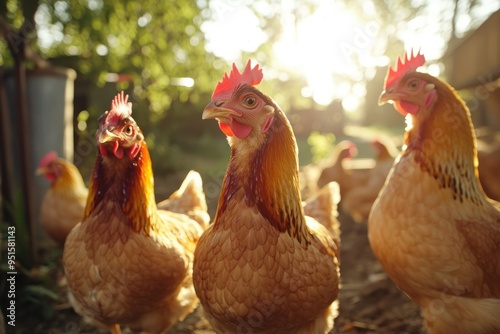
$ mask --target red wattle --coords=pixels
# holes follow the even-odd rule
[[[141,147],[138,143],[134,144],[128,152],[128,155],[130,159],[134,159],[137,155],[139,152]]]
[[[408,113],[412,114],[416,114],[420,108],[420,106],[416,104],[407,101],[401,100],[400,99],[399,104],[401,108],[405,113],[403,114],[405,115]],[[399,111],[402,113],[404,112]]]
[[[251,126],[240,123],[231,118],[230,121],[231,123],[229,124],[222,122],[219,121],[219,126],[222,132],[227,136],[235,136],[241,139],[243,139],[247,137],[250,133],[252,129]]]
[[[250,133],[252,129],[251,126],[237,122],[238,121],[233,120],[231,124],[231,129],[235,136],[241,139],[243,139],[247,137]]]
[[[123,157],[124,153],[122,148],[120,148],[118,141],[114,141],[113,148],[113,152],[116,158],[121,159]]]
[[[234,136],[234,134],[231,129],[231,127],[227,124],[219,121],[219,126],[222,132],[227,136]]]
[[[108,154],[103,144],[99,144],[99,149],[102,155],[103,156],[107,156]]]

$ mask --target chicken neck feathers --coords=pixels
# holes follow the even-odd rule
[[[432,80],[438,93],[438,98],[432,110],[429,110],[420,122],[416,122],[411,129],[407,132],[405,141],[407,147],[404,151],[403,156],[414,152],[416,161],[422,171],[434,177],[438,183],[440,188],[446,188],[452,190],[454,198],[462,202],[466,199],[479,205],[486,200],[477,178],[477,156],[476,141],[469,112],[464,103],[458,96],[452,87],[440,80],[426,75],[427,80]]]
[[[275,106],[277,113],[276,119],[269,130],[270,134],[265,142],[253,155],[249,165],[233,147],[229,165],[222,186],[215,222],[216,227],[218,219],[224,212],[233,195],[239,188],[243,188],[245,194],[244,199],[247,206],[256,206],[261,214],[265,217],[274,228],[281,232],[286,232],[301,242],[307,243],[309,239],[309,234],[306,227],[304,213],[301,203],[298,175],[297,146],[290,126],[281,110]],[[293,147],[293,150],[283,149]]]
[[[92,212],[100,210],[104,199],[108,200],[115,204],[126,217],[126,223],[136,232],[144,231],[148,236],[151,229],[157,228],[157,222],[153,175],[150,155],[145,143],[143,142],[139,153],[136,159],[130,161],[128,157],[113,160],[113,162],[106,161],[99,151],[93,172],[89,192],[90,193],[85,211],[84,219],[88,218]]]

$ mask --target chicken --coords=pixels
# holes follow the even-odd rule
[[[147,333],[163,333],[193,310],[198,303],[192,284],[192,263],[195,246],[203,231],[200,225],[186,215],[157,209],[154,195],[152,165],[148,149],[141,130],[132,117],[131,103],[127,103],[128,97],[121,93],[114,98],[110,110],[100,117],[96,138],[99,148],[91,179],[88,198],[82,222],[73,229],[67,238],[63,254],[63,262],[69,289],[76,304],[75,310],[109,327],[113,333],[120,333],[120,324]]]
[[[371,143],[372,148],[375,152],[375,159],[378,164],[382,164],[387,163],[392,165],[395,159],[399,153],[399,151],[392,140],[388,138],[382,137],[376,137]]]
[[[299,166],[299,184],[301,192],[301,197],[306,199],[314,195],[318,190],[317,181],[319,176],[322,169],[320,164],[312,163],[304,166]]]
[[[371,145],[375,152],[375,166],[367,171],[364,183],[358,185],[346,193],[342,199],[342,208],[345,212],[349,213],[354,220],[360,222],[367,220],[372,206],[385,182],[387,176],[395,160],[397,150],[393,143],[389,140],[378,138],[372,141]]]
[[[43,198],[40,210],[40,221],[45,231],[60,247],[64,246],[65,239],[74,226],[82,219],[87,198],[88,192],[81,174],[75,165],[65,159],[58,157],[56,152],[52,151],[45,155],[40,162],[39,167],[35,173],[39,175],[44,175],[47,180],[51,183],[49,188]]]
[[[349,169],[344,166],[345,161],[352,158],[357,155],[357,148],[355,144],[347,139],[337,144],[332,155],[334,159],[327,166],[323,168],[317,181],[318,188],[320,188],[332,181],[339,183],[341,199],[343,199],[346,194],[354,188],[363,184],[366,179],[365,171]]]
[[[478,166],[479,178],[483,189],[489,198],[500,201],[500,174],[498,171],[500,168],[500,144],[497,142],[489,145],[484,143],[479,147],[478,145]]]
[[[196,247],[193,278],[195,289],[208,320],[217,333],[251,332],[256,333],[325,333],[332,328],[335,315],[337,311],[336,303],[339,287],[339,224],[335,216],[335,201],[339,198],[333,183],[316,198],[317,203],[308,203],[309,211],[318,213],[318,220],[305,216],[299,188],[297,144],[290,125],[284,113],[271,98],[253,87],[262,81],[263,75],[257,64],[253,69],[249,61],[241,74],[234,64],[230,76],[226,74],[216,87],[211,102],[203,111],[202,119],[217,119],[221,129],[228,139],[231,150],[229,165],[225,175],[213,224],[205,231]]]
[[[368,224],[368,232],[371,248],[389,276],[421,309],[429,333],[480,334],[500,333],[500,214],[498,203],[486,197],[480,185],[477,170],[476,141],[469,111],[464,102],[449,84],[428,74],[415,71],[426,62],[424,57],[419,51],[415,56],[412,52],[404,61],[399,60],[396,69],[389,68],[385,83],[385,89],[379,100],[380,105],[392,100],[396,110],[407,117],[407,129],[403,149],[392,170],[371,211]]]
[[[313,163],[303,166],[299,166],[299,179],[302,198],[308,198],[312,196],[323,186],[332,181],[338,182],[340,178],[338,175],[343,175],[347,173],[342,166],[343,159],[349,159],[358,153],[356,147],[352,142],[346,140],[336,145],[330,157],[323,160],[318,163]],[[322,177],[320,181],[320,176]]]
[[[188,215],[192,219],[196,220],[203,229],[207,228],[210,221],[210,217],[207,211],[207,205],[205,195],[203,191],[203,184],[201,176],[198,172],[191,170],[188,174],[178,190],[173,193],[168,199],[164,200],[157,204],[158,209],[165,210]]]
[[[328,232],[333,239],[336,245],[335,250],[337,260],[340,261],[340,223],[337,218],[339,214],[337,208],[341,198],[340,195],[340,191],[338,183],[334,182],[330,182],[320,189],[312,196],[303,202],[304,212],[305,215],[313,218],[319,222],[327,228]]]

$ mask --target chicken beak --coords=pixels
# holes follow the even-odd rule
[[[48,168],[44,167],[40,167],[35,170],[35,175],[43,175],[47,173],[49,171]]]
[[[98,138],[100,144],[105,143],[119,138],[117,136],[111,132],[106,129],[105,131],[100,132]]]
[[[203,120],[210,119],[228,119],[230,115],[231,116],[242,116],[242,113],[238,112],[238,111],[226,108],[220,107],[222,106],[217,106],[218,102],[214,102],[212,101],[205,107],[202,114],[202,118]]]
[[[381,106],[391,101],[391,94],[388,92],[384,90],[379,97],[378,101],[378,105]]]
[[[387,103],[391,103],[400,99],[403,97],[403,94],[397,93],[392,90],[392,89],[388,91],[384,90],[379,97],[378,101],[378,105],[381,106]]]

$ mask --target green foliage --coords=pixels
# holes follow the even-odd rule
[[[312,132],[308,138],[307,141],[311,148],[312,158],[313,163],[317,163],[330,155],[335,145],[335,135],[332,133],[325,134],[321,134],[317,132]]]
[[[132,94],[135,108],[138,101],[144,101],[143,105],[150,121],[157,122],[167,113],[173,100],[187,103],[198,103],[211,93],[215,82],[214,77],[219,78],[221,73],[215,70],[213,64],[220,60],[205,51],[205,38],[200,28],[202,21],[199,8],[194,0],[180,2],[172,0],[163,1],[149,0],[140,1],[98,0],[81,1],[77,0],[7,0],[4,6],[0,6],[0,13],[15,30],[22,29],[23,24],[36,27],[38,33],[29,35],[29,44],[45,58],[49,58],[55,64],[72,68],[77,70],[78,78],[83,78],[93,86],[103,87],[106,82],[114,81],[115,91],[124,89]],[[1,53],[0,64],[12,64],[6,45],[2,42],[0,46]],[[30,14],[35,6],[39,6],[34,17]],[[90,114],[92,120],[99,115]]]
[[[24,3],[30,0],[8,0],[1,14],[13,28],[18,30],[27,22],[37,27],[37,34],[29,35],[29,45],[41,55],[57,65],[75,69],[78,74],[75,88],[80,91],[85,90],[85,96],[90,104],[81,117],[77,114],[77,122],[84,125],[77,131],[76,151],[80,139],[94,144],[93,135],[96,129],[98,117],[109,108],[110,101],[117,91],[124,90],[130,95],[130,100],[134,105],[134,117],[145,134],[159,168],[165,171],[172,171],[181,167],[179,156],[183,146],[176,145],[173,138],[178,131],[174,123],[183,122],[189,125],[194,117],[200,130],[201,111],[208,101],[215,84],[223,74],[213,66],[225,67],[225,62],[205,51],[205,37],[200,27],[203,21],[196,0],[182,2],[171,0],[164,1],[148,0],[141,1],[97,0],[42,0],[31,2],[39,7],[34,18],[30,18],[31,9],[27,13]],[[7,49],[6,45],[0,42],[1,58]],[[0,59],[1,64],[12,63],[7,56]],[[89,155],[80,163],[87,164],[87,160],[92,160]],[[188,126],[188,131],[194,130]]]
[[[10,226],[15,226],[16,257],[16,261],[24,268],[31,268],[34,262],[32,250],[30,247],[28,227],[26,223],[25,210],[22,197],[22,191],[19,189],[15,189],[14,194],[13,203],[4,202],[5,209],[9,213],[13,220],[12,222],[5,222],[5,227]],[[2,235],[6,238],[6,231],[2,231]],[[6,264],[6,261],[1,262]]]
[[[57,270],[60,257],[60,251],[55,255],[50,253],[46,260],[46,264],[39,266],[34,266],[34,261],[25,218],[25,211],[21,199],[21,191],[15,191],[14,203],[4,203],[6,209],[13,218],[13,222],[2,222],[2,227],[0,233],[2,237],[0,254],[2,254],[0,268],[4,272],[16,272],[15,279],[16,310],[21,310],[22,314],[35,314],[40,317],[37,321],[44,321],[53,316],[54,310],[51,304],[58,299],[59,295],[55,292],[57,289],[57,285],[50,275],[54,270]],[[7,254],[8,228],[10,226],[15,226],[15,250],[16,264],[15,270],[9,267],[6,258]],[[9,298],[7,298],[8,288],[5,284],[0,291],[2,303],[2,308],[6,307]]]
[[[105,82],[108,73],[126,74],[133,82],[135,99],[147,99],[149,103],[149,110],[156,114],[161,115],[167,110],[173,100],[183,100],[196,99],[200,92],[211,90],[209,86],[199,86],[212,81],[206,78],[214,73],[211,64],[215,59],[204,51],[204,37],[199,27],[199,10],[194,0],[181,2],[171,0],[160,2],[153,0],[123,2],[118,0],[102,1],[77,1],[45,0],[40,6],[38,20],[39,31],[50,29],[60,30],[61,36],[50,43],[39,41],[40,50],[48,57],[77,56],[73,64],[79,73],[94,78],[100,86]],[[181,86],[177,78],[187,78],[194,79],[194,87]]]
[[[40,321],[45,321],[53,317],[55,312],[54,308],[51,306],[53,302],[59,299],[58,293],[46,287],[41,284],[29,284],[31,285],[26,285],[20,294],[19,303],[20,303],[19,308],[22,308],[24,313],[25,312],[28,314],[35,314],[41,316]]]
[[[57,268],[58,259],[50,259],[50,264],[41,266],[28,270],[20,266],[16,269],[17,273],[15,277],[16,308],[21,315],[35,315],[36,322],[43,322],[53,317],[55,311],[52,305],[58,300],[60,296],[57,292],[58,288],[56,282],[51,276]],[[0,291],[2,302],[2,308],[5,309],[9,300],[7,297],[7,288],[4,286],[4,291]],[[2,271],[13,271],[3,265],[0,266]]]

